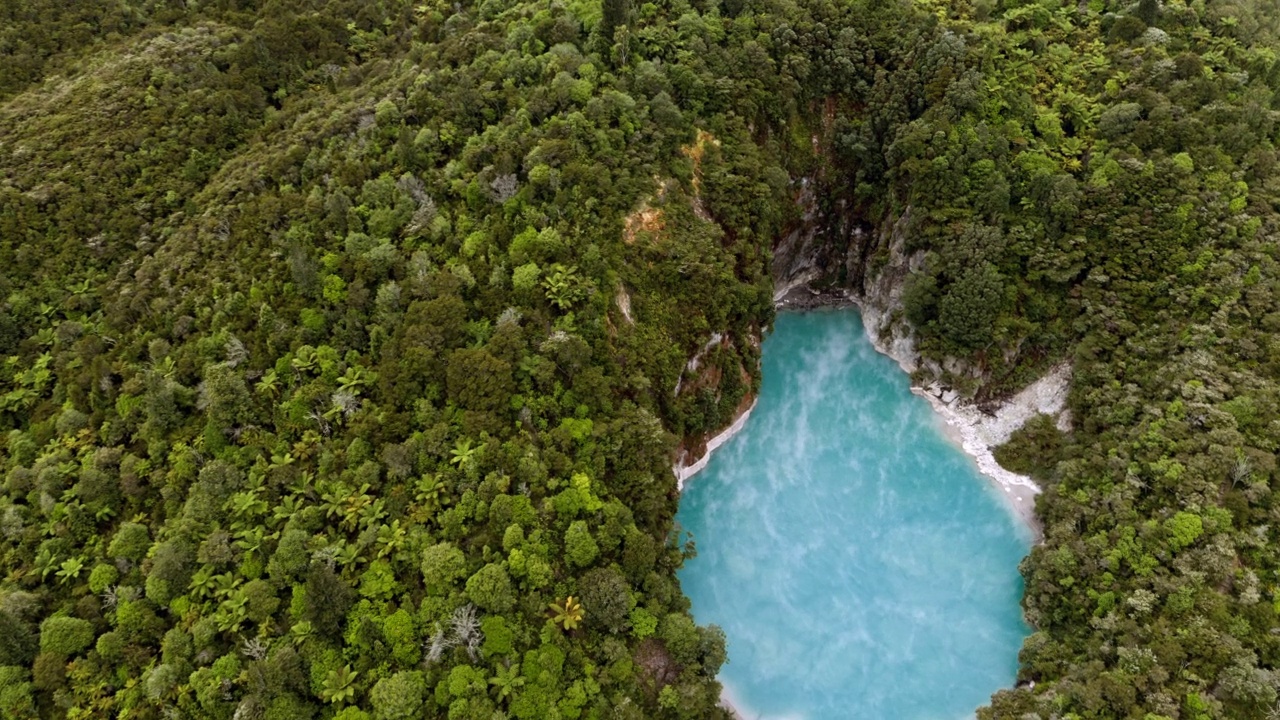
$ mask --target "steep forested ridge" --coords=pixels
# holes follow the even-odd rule
[[[716,717],[724,635],[695,625],[673,575],[688,551],[672,523],[677,496],[670,465],[677,441],[721,427],[758,382],[758,339],[772,321],[770,246],[813,213],[903,230],[916,261],[900,319],[953,385],[982,400],[1010,390],[1059,360],[1073,362],[1072,433],[1037,421],[1000,452],[1002,463],[1040,478],[1045,540],[1026,561],[1028,618],[1037,629],[1022,652],[1022,688],[999,693],[982,717],[1267,718],[1280,687],[1272,486],[1280,424],[1277,327],[1276,16],[1265,2],[930,3],[783,1],[474,3],[320,0],[0,4],[0,440],[5,466],[0,520],[0,715],[7,717],[409,718]],[[872,274],[890,249],[871,242],[859,271]]]

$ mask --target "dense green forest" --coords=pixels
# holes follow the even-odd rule
[[[818,197],[817,215],[903,231],[919,259],[900,312],[926,358],[948,360],[945,380],[980,401],[1009,392],[1063,359],[1073,363],[1072,432],[1034,422],[998,453],[1004,465],[1040,479],[1044,540],[1026,560],[1028,638],[1017,688],[998,693],[980,718],[1275,718],[1280,680],[1280,498],[1273,500],[1280,432],[1280,179],[1276,178],[1280,16],[1268,2],[819,0],[485,0],[479,3],[436,0],[0,0],[0,458],[0,718],[716,718],[725,636],[693,622],[674,573],[691,550],[672,521],[678,498],[671,464],[678,442],[721,428],[758,384],[758,340],[772,322],[771,245],[805,220],[802,197]],[[874,274],[889,248],[872,242],[861,271]]]

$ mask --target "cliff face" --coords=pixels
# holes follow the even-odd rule
[[[924,253],[908,254],[905,248],[911,209],[874,226],[859,218],[845,200],[836,200],[825,210],[817,197],[822,191],[810,179],[803,179],[799,201],[803,210],[800,223],[779,239],[774,248],[772,268],[775,287],[775,303],[780,309],[850,303],[858,305],[869,333],[882,352],[893,358],[910,374],[921,366],[913,333],[902,312],[902,295],[907,277],[923,263]],[[941,368],[926,362],[925,372],[934,380],[941,375]]]
[[[905,322],[898,323],[901,289],[912,264],[905,256],[905,222],[888,223],[881,232],[862,221],[843,199],[825,203],[825,189],[812,178],[800,178],[797,202],[801,211],[799,221],[778,238],[773,247],[771,269],[774,286],[774,305],[781,309],[857,304],[863,308],[864,319],[876,332],[871,336],[887,338],[899,363],[915,363],[915,343]],[[683,437],[677,448],[673,468],[681,487],[687,479],[705,467],[709,454],[742,428],[756,401],[754,392],[745,394],[729,422],[720,430]],[[734,342],[731,336],[715,333],[708,343],[690,358],[674,394],[688,393],[695,387],[718,386],[720,379],[711,368],[700,367],[703,355],[718,344]],[[870,275],[866,268],[881,247],[887,260],[878,264],[875,273]],[[745,340],[758,349],[761,337],[755,332]],[[749,376],[746,368],[739,368],[744,380]]]
[[[801,212],[799,221],[776,241],[773,249],[772,272],[775,285],[775,301],[786,299],[792,289],[808,285],[813,288],[846,289],[856,294],[862,293],[867,259],[882,242],[871,226],[860,218],[845,200],[826,201],[827,188],[813,178],[801,178],[798,182],[800,187],[797,202]]]
[[[941,363],[919,356],[915,334],[903,312],[903,295],[909,275],[922,269],[925,258],[924,251],[907,252],[912,207],[871,224],[856,213],[845,200],[829,201],[825,206],[818,200],[824,191],[805,178],[799,198],[802,209],[801,221],[775,243],[772,267],[775,286],[774,303],[780,309],[853,304],[859,307],[865,327],[879,350],[895,360],[919,386],[934,389],[938,395],[953,395],[947,379],[967,378],[972,388],[984,384],[982,370],[960,359],[950,358]]]
[[[922,251],[908,256],[906,249],[906,234],[911,212],[909,208],[903,215],[885,224],[874,235],[874,255],[862,249],[858,260],[848,257],[846,267],[857,267],[859,274],[854,298],[861,308],[863,321],[871,337],[879,349],[899,363],[907,373],[915,373],[921,364],[917,353],[914,334],[902,311],[902,295],[907,279],[913,270],[918,270],[925,256]],[[925,370],[932,379],[938,377],[938,368],[927,362]],[[873,261],[867,260],[869,254]]]

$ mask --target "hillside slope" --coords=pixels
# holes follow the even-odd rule
[[[1275,98],[1280,79],[1274,23],[1262,3],[1086,3],[708,2],[253,2],[85,4],[63,14],[8,0],[0,52],[15,72],[0,82],[0,424],[5,472],[0,514],[0,713],[14,717],[402,718],[716,717],[724,635],[693,624],[674,574],[688,550],[671,522],[678,497],[670,467],[677,443],[723,427],[758,382],[758,339],[772,321],[770,257],[776,239],[817,222],[830,282],[855,286],[887,259],[871,228],[901,224],[917,271],[905,281],[902,317],[944,382],[981,401],[1007,393],[1063,359],[1074,365],[1071,434],[1037,422],[1001,451],[1002,463],[1041,479],[1045,540],[1026,561],[1028,618],[1037,629],[1023,651],[1022,688],[998,694],[982,717],[1267,717],[1277,700],[1276,558],[1271,499],[1277,439]]]

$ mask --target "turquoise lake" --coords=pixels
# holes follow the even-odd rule
[[[1029,632],[1019,607],[1023,588],[1017,565],[1030,549],[1032,536],[969,457],[945,438],[927,401],[910,393],[908,376],[870,345],[855,310],[781,313],[763,347],[764,379],[759,401],[743,431],[714,453],[706,469],[686,482],[677,521],[694,536],[698,554],[678,574],[699,624],[719,624],[727,634],[730,659],[719,674],[728,695],[747,718],[825,720],[844,718],[901,720],[970,718],[994,691],[1014,684],[1019,646]]]

